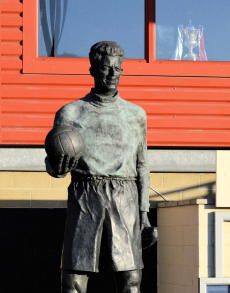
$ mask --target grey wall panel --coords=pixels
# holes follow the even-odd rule
[[[151,172],[215,172],[216,168],[216,150],[148,150],[148,154],[150,169]],[[0,148],[0,170],[13,171],[45,171],[44,159],[46,155],[44,149],[28,148]]]
[[[216,150],[148,150],[148,154],[150,169],[153,172],[215,172],[216,168]]]

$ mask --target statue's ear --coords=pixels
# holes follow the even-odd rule
[[[95,68],[91,67],[90,66],[89,70],[92,77],[95,77]]]

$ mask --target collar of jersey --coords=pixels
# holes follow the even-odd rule
[[[99,95],[95,93],[93,88],[92,87],[90,94],[90,103],[94,105],[94,106],[101,107],[111,107],[115,106],[117,101],[119,97],[119,92],[117,91],[115,95],[111,97],[106,96],[102,95]]]

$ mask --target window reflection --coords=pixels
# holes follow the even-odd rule
[[[39,31],[40,35],[42,32],[44,39],[44,45],[46,50],[47,56],[55,57],[58,51],[58,47],[61,37],[63,29],[65,22],[68,3],[68,0],[57,0],[53,1],[41,0],[39,2],[39,11],[40,29],[43,31]]]
[[[156,58],[159,60],[171,60],[218,61],[230,61],[230,0],[225,0],[220,1],[214,0],[194,0],[190,1],[178,0],[156,0]]]
[[[208,285],[207,288],[207,293],[230,293],[230,286],[226,285]]]
[[[144,59],[145,46],[144,33],[145,24],[144,13],[144,1],[136,0],[86,0],[82,1],[76,0],[39,0],[39,56],[72,57],[88,57],[88,53],[91,46],[98,41],[109,40],[119,43],[126,53],[126,58],[133,59]]]

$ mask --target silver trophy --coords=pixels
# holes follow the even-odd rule
[[[200,40],[199,41],[198,38],[198,32],[199,34],[199,39],[200,39],[200,37],[203,33],[203,28],[201,25],[196,29],[193,25],[191,20],[190,20],[188,25],[184,30],[184,44],[189,50],[189,52],[184,56],[183,60],[196,61],[200,60],[200,59],[193,51],[194,48],[198,46]]]
[[[193,25],[191,19],[185,29],[184,27],[183,29],[183,25],[179,25],[178,28],[178,36],[176,48],[172,57],[171,60],[180,60],[182,59],[183,51],[183,46],[187,47],[190,51],[184,56],[183,60],[194,61],[208,61],[207,57],[204,44],[204,40],[203,33],[204,29],[202,25],[199,25],[196,29]],[[193,49],[198,46],[199,48],[199,58],[193,51]]]

